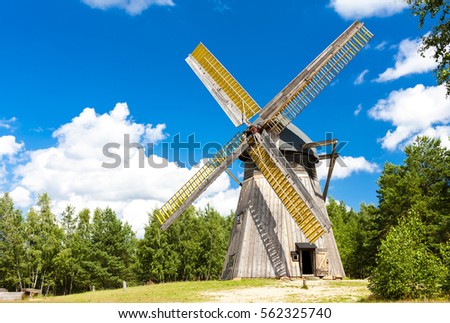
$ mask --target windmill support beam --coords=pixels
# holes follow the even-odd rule
[[[239,186],[242,186],[242,183],[228,168],[225,170],[229,176],[239,184]]]
[[[337,144],[337,140],[336,140],[333,145],[332,152],[330,158],[330,163],[328,171],[326,183],[324,188],[322,196],[323,196],[323,200],[326,201],[327,193],[328,193],[329,185],[336,160],[339,155],[336,151]]]
[[[306,143],[302,147],[303,150],[320,147],[326,146],[333,145],[331,154],[323,154],[318,156],[320,161],[321,160],[330,159],[330,163],[328,171],[327,178],[323,192],[322,197],[325,202],[327,200],[326,199],[332,174],[335,164],[336,159],[340,156],[339,155],[336,151],[338,140],[336,139],[329,139],[331,140],[326,140],[322,141]]]
[[[307,143],[302,146],[303,150],[320,147],[331,145],[336,145],[338,140],[336,139],[328,139],[330,140],[326,140],[320,141]]]

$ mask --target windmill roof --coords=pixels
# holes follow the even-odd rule
[[[280,137],[279,148],[280,150],[295,151],[301,151],[304,144],[312,142],[312,140],[301,130],[297,127],[291,123],[281,132]]]
[[[279,148],[280,150],[289,151],[301,151],[304,144],[308,143],[313,142],[305,133],[296,126],[291,123],[280,133]],[[258,124],[264,123],[262,119],[258,117],[253,123]],[[312,150],[317,157],[316,150],[314,147]]]

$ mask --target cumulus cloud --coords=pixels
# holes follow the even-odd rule
[[[128,14],[133,15],[137,15],[141,13],[153,5],[166,6],[173,6],[176,4],[171,0],[80,0],[84,3],[90,6],[90,7],[104,10],[112,8],[117,8],[125,10]]]
[[[14,202],[18,207],[24,208],[28,206],[32,203],[32,199],[31,192],[23,187],[19,186],[15,188],[10,192],[10,195]]]
[[[357,77],[354,82],[354,85],[360,85],[364,83],[365,82],[365,78],[366,74],[370,71],[366,69],[360,73]]]
[[[340,156],[336,161],[333,171],[332,179],[343,179],[349,177],[355,173],[362,173],[360,172],[371,173],[378,172],[379,168],[377,164],[370,162],[363,157]],[[329,164],[329,160],[319,162],[317,169],[317,172],[319,180],[326,179],[328,174]]]
[[[383,148],[390,150],[394,150],[407,144],[416,136],[422,134],[427,134],[436,137],[444,138],[450,134],[449,129],[447,125],[450,121],[450,102],[446,97],[446,90],[444,86],[436,86],[426,87],[419,83],[415,87],[391,92],[387,98],[378,101],[375,106],[369,110],[369,116],[376,120],[390,122],[396,128],[393,130],[389,130],[384,137],[380,139]]]
[[[11,135],[7,135],[5,136],[1,136],[0,139],[0,158],[4,157],[5,156],[12,156],[16,154],[23,148],[24,144],[22,143],[17,143],[15,137]]]
[[[400,12],[404,10],[407,6],[404,1],[398,0],[331,0],[330,5],[340,16],[346,19],[358,19],[368,17],[385,17],[393,15]]]
[[[146,140],[153,143],[157,143],[167,138],[168,135],[163,131],[167,128],[165,124],[158,124],[153,129],[152,125],[146,128],[145,132],[145,136]]]
[[[148,221],[148,213],[165,203],[199,168],[183,168],[156,155],[149,155],[154,164],[166,167],[150,167],[145,156],[136,148],[125,149],[124,133],[128,136],[130,143],[158,142],[168,135],[164,133],[165,125],[140,124],[132,121],[127,104],[119,103],[109,113],[97,114],[93,108],[87,108],[69,122],[59,127],[53,134],[58,143],[53,147],[28,152],[29,160],[25,163],[14,168],[14,173],[18,181],[14,182],[13,198],[23,207],[31,206],[32,202],[29,191],[37,194],[47,192],[54,200],[55,212],[60,213],[69,203],[79,210],[86,207],[91,209],[108,206],[115,210],[122,219],[129,222],[138,233],[142,236],[144,226]],[[237,194],[231,187],[229,177],[223,173],[199,199],[209,198],[211,206],[229,213],[228,208],[234,208],[237,202]],[[120,163],[117,167],[108,168],[102,167],[103,163],[111,164],[114,159],[104,154],[105,143],[114,145],[106,152],[113,153]],[[125,154],[129,150],[129,168],[124,168]],[[144,167],[139,167],[141,161]]]
[[[398,46],[398,52],[395,58],[395,66],[387,69],[381,74],[378,77],[375,81],[378,82],[385,82],[397,79],[406,75],[426,73],[433,70],[438,65],[432,57],[433,53],[431,48],[424,53],[425,57],[421,56],[418,51],[421,45],[421,39],[403,39]]]

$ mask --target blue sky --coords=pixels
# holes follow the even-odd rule
[[[398,0],[268,1],[208,0],[24,0],[0,2],[0,184],[0,192],[11,192],[18,206],[26,209],[34,203],[37,194],[47,192],[53,197],[57,212],[69,203],[78,207],[111,206],[139,231],[146,221],[146,212],[164,202],[192,175],[193,170],[178,167],[171,159],[165,169],[139,168],[137,160],[132,160],[130,168],[103,169],[102,146],[109,142],[123,143],[123,133],[129,133],[132,141],[144,143],[153,142],[160,148],[178,134],[183,141],[192,133],[201,144],[212,142],[225,143],[237,130],[183,59],[202,41],[262,107],[357,18],[363,21],[375,36],[370,43],[294,122],[314,140],[323,140],[327,132],[348,143],[341,153],[348,167],[336,169],[329,194],[357,209],[360,203],[376,203],[376,181],[385,162],[401,163],[404,158],[402,148],[420,133],[442,138],[443,144],[448,146],[450,106],[442,87],[437,87],[432,71],[434,62],[417,54],[418,38],[430,30],[430,25],[418,30],[418,22]],[[239,191],[235,184],[224,174],[196,204],[202,206],[209,202],[225,213],[234,208]],[[232,169],[237,174],[243,171],[237,162]]]

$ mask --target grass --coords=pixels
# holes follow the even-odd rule
[[[380,302],[374,298],[367,287],[368,281],[362,280],[322,281],[323,280],[307,281],[307,289],[302,289],[302,280],[282,281],[275,279],[244,279],[231,281],[203,281],[166,283],[143,286],[130,287],[126,290],[121,289],[111,290],[99,290],[92,292],[63,296],[37,297],[30,302],[54,303],[177,303],[217,302],[218,298],[214,293],[231,295],[231,302],[266,302],[267,298],[262,299],[269,290],[265,289],[263,293],[259,288],[254,291],[254,298],[251,296],[244,301],[237,298],[238,290],[268,287],[275,290],[284,289],[283,293],[277,293],[278,296],[273,297],[268,301],[296,303],[331,303]],[[449,302],[449,298],[438,298],[430,300],[400,301],[401,302]]]
[[[75,294],[66,296],[41,297],[32,301],[51,303],[146,303],[165,303],[180,302],[184,303],[195,302],[206,302],[211,301],[211,297],[204,295],[205,292],[210,292],[275,285],[278,281],[274,279],[241,279],[243,280],[221,281],[204,281],[164,283],[144,286],[130,287],[125,291],[123,289],[111,290],[104,290],[79,294]]]

